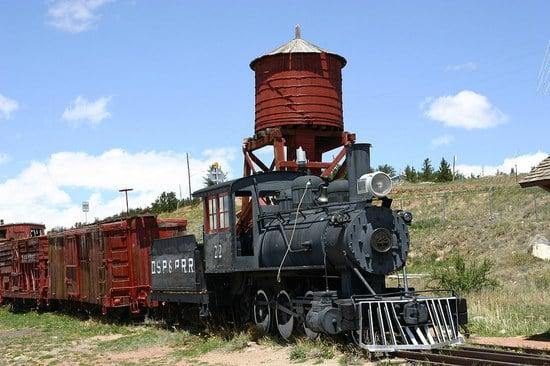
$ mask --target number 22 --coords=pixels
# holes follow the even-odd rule
[[[214,258],[217,259],[221,259],[222,257],[222,248],[221,244],[215,244],[214,247]]]

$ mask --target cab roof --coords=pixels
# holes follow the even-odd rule
[[[223,192],[234,192],[250,186],[254,186],[254,180],[263,189],[269,189],[270,182],[276,185],[281,182],[290,182],[299,177],[306,174],[302,172],[278,171],[270,172],[261,173],[233,180],[228,181],[201,189],[192,193],[194,197],[204,197]]]

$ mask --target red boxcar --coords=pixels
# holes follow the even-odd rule
[[[7,299],[34,299],[39,305],[52,303],[81,306],[88,304],[99,306],[104,314],[111,309],[129,309],[134,313],[139,313],[141,309],[150,305],[148,299],[151,281],[150,258],[153,239],[182,235],[186,231],[187,220],[179,220],[157,219],[153,216],[140,216],[109,223],[88,226],[52,234],[43,237],[20,240],[10,240],[0,244],[0,275],[2,279],[2,296]]]
[[[8,298],[16,298],[25,301],[31,300],[40,304],[47,299],[48,277],[48,239],[44,236],[22,239],[18,239],[5,241],[0,243],[0,303],[3,297]]]

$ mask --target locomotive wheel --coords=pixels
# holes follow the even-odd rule
[[[271,321],[271,309],[269,304],[269,300],[266,292],[260,289],[257,292],[254,298],[253,307],[253,311],[254,321],[256,325],[262,332],[267,333],[269,332]]]
[[[286,340],[290,338],[294,329],[294,316],[288,312],[293,311],[292,301],[289,295],[285,290],[281,290],[277,296],[276,300],[276,304],[275,315],[277,328],[282,338]]]
[[[304,305],[304,317],[303,326],[305,334],[309,339],[313,340],[317,338],[319,334],[319,333],[314,331],[307,327],[306,323],[305,318],[308,312],[311,308],[312,307],[308,305]],[[303,296],[307,299],[313,299],[313,291],[309,291]]]

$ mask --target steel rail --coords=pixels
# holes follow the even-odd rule
[[[504,362],[512,362],[517,364],[536,365],[550,365],[550,358],[542,357],[524,353],[501,351],[494,351],[493,349],[481,348],[470,348],[466,349],[460,348],[449,350],[441,350],[437,353],[445,353],[462,357],[476,358],[480,356],[485,360]]]
[[[530,348],[524,348],[508,346],[496,345],[493,346],[489,344],[484,345],[478,344],[474,346],[461,346],[460,349],[470,350],[487,349],[494,353],[521,353],[533,355],[539,355],[543,357],[546,357],[550,359],[550,348],[549,350]],[[488,348],[490,347],[499,347],[497,348]]]
[[[408,360],[449,365],[469,365],[476,364],[502,366],[511,365],[550,365],[550,357],[546,355],[535,355],[531,353],[521,353],[484,348],[470,347],[463,347],[454,349],[444,349],[434,350],[430,352],[408,351],[396,351],[394,355]]]

